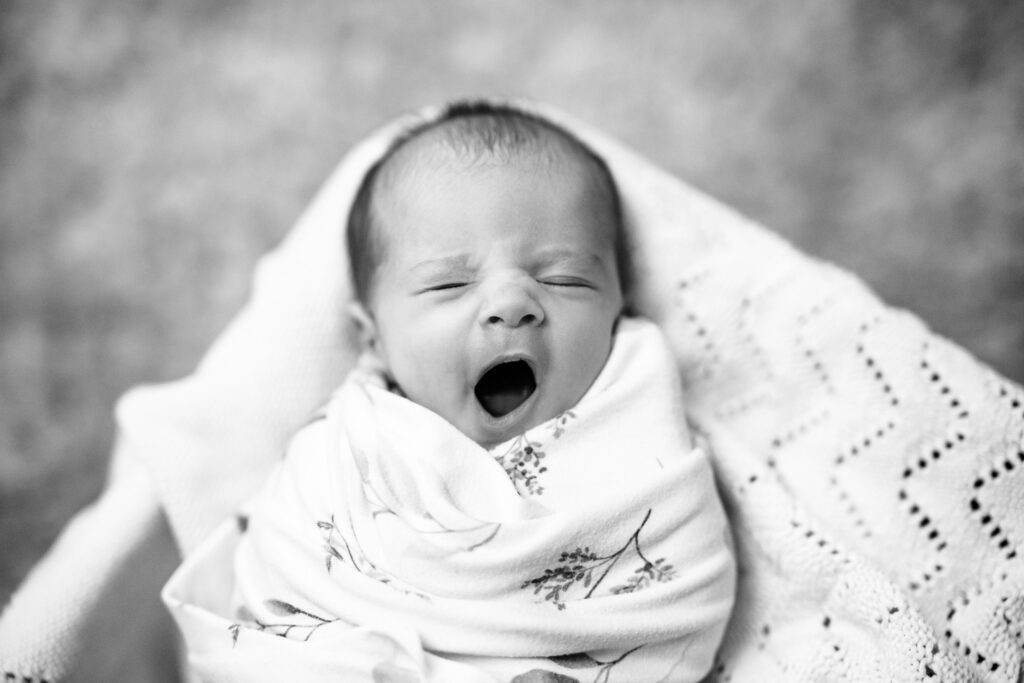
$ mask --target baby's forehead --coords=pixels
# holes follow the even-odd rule
[[[505,131],[501,134],[467,127],[463,121],[456,120],[425,130],[401,145],[383,164],[380,175],[384,189],[403,189],[402,185],[412,186],[417,180],[440,171],[457,174],[480,173],[493,168],[533,170],[558,168],[560,172],[585,174],[596,173],[583,151],[577,148],[562,134],[537,125],[527,132]]]
[[[533,145],[510,150],[474,150],[472,155],[441,140],[423,137],[398,151],[390,168],[385,168],[375,195],[375,229],[384,243],[403,242],[418,230],[424,212],[442,211],[445,220],[453,220],[467,200],[467,191],[474,195],[478,192],[505,196],[510,192],[523,205],[542,206],[552,201],[574,207],[574,212],[596,228],[594,232],[615,241],[616,223],[606,184],[588,165],[587,160],[568,148]],[[551,178],[538,183],[532,182],[537,176]]]

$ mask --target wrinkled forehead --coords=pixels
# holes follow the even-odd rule
[[[599,174],[598,170],[580,149],[558,132],[538,126],[529,129],[529,133],[510,134],[499,140],[464,127],[458,119],[425,130],[401,145],[383,164],[380,170],[380,181],[383,188],[397,185],[404,180],[415,181],[417,177],[442,171],[485,171],[491,168],[517,168],[527,172],[567,172]]]
[[[572,174],[580,178],[586,195],[586,203],[598,216],[607,211],[609,220],[599,222],[607,226],[609,239],[615,243],[618,220],[613,188],[605,174],[578,146],[555,131],[539,128],[528,136],[498,145],[460,136],[454,128],[443,124],[419,134],[394,151],[379,169],[374,194],[375,229],[387,233],[395,211],[404,201],[429,187],[435,192],[442,179],[474,174],[484,175],[494,171],[517,172],[529,175]]]

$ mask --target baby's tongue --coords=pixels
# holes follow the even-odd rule
[[[513,411],[529,398],[536,388],[536,382],[532,371],[524,361],[514,361],[500,364],[487,372],[478,383],[475,389],[476,396],[483,407],[491,416],[500,417]]]

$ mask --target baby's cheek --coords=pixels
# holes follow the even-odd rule
[[[408,374],[417,387],[417,391],[423,398],[424,402],[434,403],[440,400],[450,399],[450,395],[461,382],[462,372],[460,366],[460,358],[451,344],[424,343],[416,348],[413,356],[408,364]]]
[[[574,403],[580,399],[598,377],[606,362],[611,349],[610,333],[592,329],[581,335],[582,343],[577,343],[569,357],[569,361],[572,366],[568,372],[570,377],[567,383],[567,390],[571,395],[566,398]]]

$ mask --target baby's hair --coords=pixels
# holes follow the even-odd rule
[[[552,134],[560,140],[588,166],[588,175],[608,204],[614,227],[613,244],[620,284],[624,297],[630,290],[632,270],[628,255],[619,196],[613,177],[605,162],[585,144],[566,130],[542,118],[507,105],[475,101],[459,101],[450,104],[436,119],[414,127],[396,139],[384,155],[366,173],[355,197],[348,219],[346,238],[355,296],[363,305],[368,305],[374,277],[384,257],[382,241],[374,209],[374,195],[380,190],[382,171],[401,149],[412,140],[429,131],[438,131],[442,145],[459,156],[474,161],[493,160],[506,161],[518,152],[543,140],[543,136]],[[558,155],[553,149],[552,158]]]

